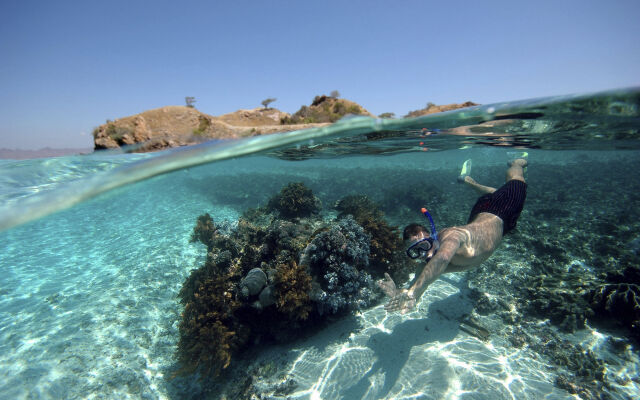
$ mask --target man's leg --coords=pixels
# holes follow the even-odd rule
[[[469,176],[465,176],[467,177],[464,177],[464,183],[465,183],[470,186],[479,193],[482,194],[489,194],[495,192],[496,190],[495,188],[479,184],[474,179]]]
[[[513,161],[507,171],[506,176],[506,182],[513,180],[519,180],[525,183],[524,174],[524,169],[527,165],[526,159],[521,158]],[[469,176],[464,176],[464,183],[470,186],[480,194],[489,194],[495,192],[496,188],[491,187],[479,184],[474,179]]]
[[[506,182],[513,180],[519,180],[525,183],[524,174],[524,169],[527,165],[526,159],[519,158],[513,161],[507,171],[506,176]]]

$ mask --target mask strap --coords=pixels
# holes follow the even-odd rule
[[[428,219],[430,223],[431,227],[431,237],[435,240],[437,241],[438,240],[437,233],[436,231],[434,222],[430,214],[426,208],[422,208],[421,211]]]

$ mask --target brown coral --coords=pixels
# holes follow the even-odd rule
[[[336,203],[336,208],[339,212],[339,219],[347,215],[352,215],[357,223],[371,236],[370,251],[369,257],[371,273],[376,277],[382,276],[384,272],[392,273],[394,255],[400,248],[402,243],[398,233],[398,229],[389,225],[384,218],[384,213],[379,209],[378,205],[371,200],[365,195],[351,195],[343,198]]]
[[[311,288],[311,276],[308,274],[304,265],[297,265],[295,261],[291,260],[288,264],[282,264],[278,265],[275,276],[276,304],[278,311],[295,320],[306,320],[311,310],[311,303],[309,295]]]
[[[278,212],[280,216],[288,219],[297,218],[308,217],[319,212],[321,208],[321,201],[314,195],[312,191],[301,182],[290,183],[281,190],[280,193],[271,198],[267,206],[268,210],[274,210]]]
[[[216,236],[218,228],[215,225],[211,216],[207,213],[202,215],[197,218],[197,223],[192,233],[190,241],[193,242],[199,241],[207,246],[210,252],[210,250],[213,246],[214,237]]]
[[[630,329],[635,340],[640,342],[640,286],[635,284],[623,283],[616,284],[604,284],[594,289],[587,294],[590,299],[590,305],[599,316],[612,318],[622,325]]]

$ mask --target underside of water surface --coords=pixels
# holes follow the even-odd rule
[[[211,144],[146,155],[113,154],[1,163],[0,273],[0,392],[7,398],[186,398],[401,399],[484,398],[488,399],[589,398],[635,398],[640,392],[638,361],[640,314],[640,246],[639,113],[640,95],[636,90],[488,105],[409,120],[348,119],[329,128]],[[464,160],[472,160],[471,177],[494,188],[503,185],[508,160],[527,153],[527,199],[515,231],[505,236],[498,250],[479,267],[466,272],[446,274],[430,286],[413,311],[403,315],[384,311],[385,298],[374,284],[386,271],[405,284],[422,265],[407,263],[403,248],[393,240],[409,222],[427,223],[419,209],[427,206],[438,228],[465,224],[479,194],[457,180]]]

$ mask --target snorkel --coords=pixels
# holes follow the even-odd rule
[[[434,222],[431,215],[430,214],[427,209],[423,207],[421,211],[428,219],[430,223],[431,229],[431,237],[435,240],[433,241],[438,241],[437,231],[436,231]]]

